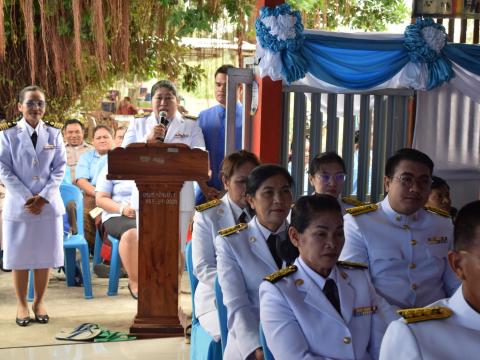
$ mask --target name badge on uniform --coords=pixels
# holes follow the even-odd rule
[[[189,135],[185,133],[178,132],[173,136],[176,138],[185,138],[189,136]]]
[[[46,144],[44,147],[45,150],[50,150],[55,148],[55,146],[51,144]]]
[[[447,243],[448,239],[446,236],[440,236],[436,237],[431,237],[427,240],[429,244],[438,244]]]
[[[355,308],[353,311],[355,317],[363,316],[372,314],[376,313],[378,307],[376,306],[366,306],[368,307],[363,307]]]

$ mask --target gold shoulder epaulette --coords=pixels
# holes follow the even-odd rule
[[[219,230],[218,233],[221,236],[228,236],[232,234],[240,232],[240,231],[245,229],[249,226],[248,225],[247,223],[240,223],[236,225],[234,225],[234,226]]]
[[[134,115],[134,118],[143,118],[147,117],[152,113],[150,112],[145,112],[141,113],[138,113]]]
[[[364,263],[353,262],[347,261],[338,261],[337,264],[339,266],[351,269],[368,269],[368,265]]]
[[[17,121],[15,120],[9,121],[5,120],[1,120],[0,123],[0,131],[6,130],[13,127],[17,125]]]
[[[279,270],[265,277],[264,280],[268,281],[272,283],[276,283],[279,280],[297,271],[297,266],[295,265],[291,265],[287,267]]]
[[[62,122],[60,122],[49,120],[44,120],[45,124],[51,127],[57,128],[58,129],[62,129],[64,125]]]
[[[365,203],[353,197],[347,196],[349,197],[343,197],[342,200],[345,203],[349,205],[357,206],[363,206],[368,204],[366,203]]]
[[[427,206],[425,206],[424,209],[432,213],[437,214],[444,217],[451,218],[451,216],[449,212],[439,208]]]
[[[187,114],[183,114],[182,116],[186,119],[193,120],[194,120],[194,121],[198,119],[198,117],[193,115]]]
[[[195,206],[195,210],[199,212],[201,212],[210,208],[217,206],[221,204],[221,201],[218,199],[214,199],[210,201],[199,205]]]
[[[346,210],[347,213],[353,216],[355,216],[366,213],[374,211],[378,209],[378,205],[374,204],[367,204],[369,205],[365,205],[347,209]]]
[[[430,320],[438,319],[442,319],[450,317],[453,313],[452,310],[447,307],[442,307],[439,306],[435,307],[414,308],[398,310],[397,311],[398,314],[403,317],[406,323],[412,323]]]

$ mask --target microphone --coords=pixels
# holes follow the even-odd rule
[[[163,124],[165,127],[166,128],[169,122],[168,123],[167,116],[167,112],[163,111],[161,111],[160,113],[159,111],[159,116],[160,120],[157,119],[157,125]],[[164,141],[164,137],[158,137],[157,140]]]

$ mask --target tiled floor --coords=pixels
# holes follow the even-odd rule
[[[185,344],[184,338],[170,338],[166,339],[139,340],[127,342],[97,343],[89,344],[61,345],[5,349],[0,350],[0,359],[5,360],[63,360],[67,359],[82,360],[124,359],[159,360],[188,360],[189,356],[188,345]]]

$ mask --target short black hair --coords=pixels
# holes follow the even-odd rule
[[[313,195],[301,196],[296,202],[291,212],[291,217],[290,226],[294,227],[299,233],[303,233],[308,227],[314,218],[321,212],[336,212],[343,220],[342,214],[342,210],[337,199],[331,195],[323,194],[317,194]]]
[[[18,101],[21,105],[22,104],[25,98],[25,94],[28,92],[38,91],[42,93],[44,96],[45,98],[45,93],[43,89],[41,87],[34,85],[29,86],[25,87],[19,92],[18,97]]]
[[[219,73],[227,75],[228,71],[228,69],[232,68],[236,68],[232,65],[228,64],[223,64],[225,65],[220,66],[216,71],[214,75],[215,79]]]
[[[401,161],[406,160],[415,162],[420,163],[426,165],[429,169],[431,175],[433,172],[434,164],[430,157],[424,153],[418,150],[410,148],[403,148],[398,150],[395,154],[388,159],[385,166],[385,175],[389,177],[393,177],[395,172],[396,168]]]
[[[255,166],[261,165],[256,155],[246,150],[243,149],[236,152],[230,154],[224,158],[221,164],[221,176],[225,177],[226,180],[230,179],[238,168],[247,163],[251,163]]]
[[[63,130],[65,130],[66,129],[68,125],[77,124],[81,126],[83,132],[85,129],[85,128],[83,124],[80,120],[76,119],[69,119],[64,122]]]
[[[345,173],[346,171],[346,167],[343,159],[335,152],[324,152],[316,156],[311,160],[308,173],[309,173],[309,175],[313,176],[319,171],[321,166],[326,164],[333,163],[338,163],[342,168]]]
[[[454,223],[454,250],[458,251],[461,250],[467,250],[474,246],[480,246],[480,243],[476,245],[475,240],[476,231],[480,224],[480,200],[476,200],[462,207],[458,213]]]
[[[291,188],[295,182],[289,172],[283,167],[275,164],[263,164],[265,165],[260,165],[253,169],[249,176],[248,176],[246,188],[246,195],[254,196],[256,192],[266,180],[274,176],[278,175],[282,175],[287,181]]]
[[[109,132],[113,139],[113,130],[109,127],[105,125],[98,125],[94,128],[92,136],[95,137],[96,132],[101,129],[104,129]]]
[[[444,186],[449,190],[450,190],[450,188],[448,184],[445,180],[441,178],[436,176],[432,176],[432,180],[431,189],[436,189],[441,187]]]
[[[176,87],[174,83],[168,80],[164,79],[165,80],[161,80],[154,84],[151,89],[151,96],[153,100],[153,98],[157,90],[161,88],[165,88],[172,92],[175,97],[177,98],[177,91]]]

